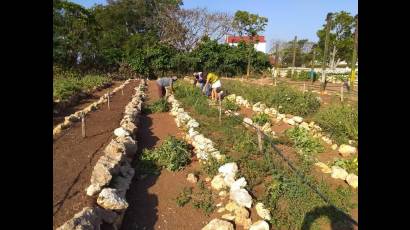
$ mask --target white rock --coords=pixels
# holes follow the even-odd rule
[[[296,124],[296,122],[292,119],[287,119],[286,122],[287,124],[292,125],[292,126]]]
[[[211,183],[211,187],[216,190],[218,191],[219,190],[226,188],[226,183],[225,185],[224,177],[221,175],[220,174],[216,175],[212,180]]]
[[[230,162],[232,163],[227,163],[223,165],[218,168],[218,172],[222,174],[223,176],[232,175],[236,175],[236,174],[238,171],[238,167],[236,163],[234,162]]]
[[[247,183],[244,177],[242,177],[240,178],[234,182],[232,184],[230,189],[233,190],[238,190],[245,187],[247,184]]]
[[[86,190],[86,194],[89,196],[94,196],[96,194],[101,191],[101,187],[97,184],[91,184]]]
[[[349,174],[346,178],[346,182],[351,186],[354,188],[357,188],[358,186],[358,176],[354,174],[350,173],[352,174]]]
[[[332,178],[345,180],[348,175],[347,171],[338,166],[332,166],[332,172],[331,176]]]
[[[230,193],[230,199],[236,202],[238,205],[248,207],[246,208],[251,208],[252,202],[252,198],[249,194],[247,190],[243,189],[238,189],[234,190],[231,190]]]
[[[338,146],[337,144],[333,144],[331,147],[332,150],[337,150]]]
[[[320,168],[323,173],[332,173],[332,169],[325,164],[321,162],[316,162],[315,165]]]
[[[294,116],[292,119],[297,123],[301,123],[303,120],[303,118],[298,116]]]
[[[235,176],[234,174],[230,174],[226,176],[225,175],[224,180],[225,184],[229,187],[233,186],[232,185],[235,181]]]
[[[246,117],[243,119],[244,124],[245,123],[251,125],[253,124],[253,122],[250,118]]]
[[[223,207],[220,208],[216,211],[219,213],[225,212],[225,208]]]
[[[269,230],[269,225],[266,221],[262,220],[261,220],[259,221],[258,221],[254,223],[250,226],[249,230]]]
[[[233,224],[227,221],[222,220],[218,219],[214,219],[208,223],[202,230],[234,230]]]
[[[218,195],[221,197],[226,197],[227,196],[227,192],[225,191],[220,191]]]
[[[187,176],[187,181],[191,183],[197,183],[198,179],[193,173],[189,173]]]
[[[221,218],[227,220],[231,221],[235,220],[235,216],[231,214],[224,214],[224,216],[223,214]]]
[[[119,137],[123,137],[131,135],[128,133],[130,132],[127,132],[124,128],[120,127],[121,128],[118,128],[114,130],[114,134]]]
[[[309,131],[310,129],[309,125],[305,122],[302,122],[299,127],[301,127]]]
[[[266,209],[265,208],[263,203],[260,202],[256,204],[255,208],[258,215],[263,219],[267,220],[271,220],[271,218],[270,211]]]
[[[127,208],[128,204],[125,199],[119,196],[116,189],[108,188],[104,188],[100,193],[97,199],[97,203],[102,207],[106,209],[113,210],[123,210]]]
[[[358,150],[354,147],[349,145],[343,144],[339,146],[339,152],[343,157],[347,157],[351,155],[356,153],[357,151]]]

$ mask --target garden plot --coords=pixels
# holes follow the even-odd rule
[[[90,179],[93,168],[100,156],[102,156],[104,147],[108,144],[113,135],[113,131],[118,127],[122,118],[122,114],[126,105],[131,99],[134,88],[138,85],[139,81],[133,80],[124,87],[124,95],[118,94],[114,94],[111,99],[111,110],[108,109],[106,104],[101,104],[99,109],[87,115],[86,124],[86,138],[82,138],[81,122],[76,122],[72,124],[71,128],[65,131],[65,134],[53,142],[53,227],[56,228],[66,221],[71,218],[84,207],[92,205],[95,201],[86,196],[85,190],[89,184]]]
[[[266,145],[265,151],[271,154],[258,154],[255,135],[241,125],[242,121],[231,117],[225,117],[223,123],[219,126],[218,119],[218,110],[208,106],[207,100],[193,87],[181,82],[176,89],[175,96],[198,122],[201,124],[198,128],[199,132],[215,141],[214,146],[229,160],[233,160],[238,163],[239,175],[244,177],[247,183],[247,187],[253,196],[256,196],[257,200],[265,200],[273,194],[279,192],[278,196],[283,198],[287,206],[291,206],[295,199],[300,201],[293,203],[304,207],[301,212],[306,214],[307,210],[315,206],[311,201],[316,200],[316,206],[322,202],[317,199],[316,194],[310,194],[309,189],[304,190],[305,198],[287,197],[277,190],[268,191],[273,180],[282,185],[288,184],[284,188],[300,190],[303,184],[296,186],[300,181],[283,163],[272,150],[267,149],[270,146]],[[339,187],[335,189],[331,189],[323,182],[319,182],[311,178],[315,184],[337,203],[347,209],[352,208],[350,201],[354,192],[348,187]],[[267,202],[268,209],[275,210],[272,214],[274,220],[270,221],[278,226],[297,226],[301,227],[304,214],[288,213],[284,210],[277,212],[277,207],[272,206],[275,202],[271,203]],[[212,165],[205,165],[203,170],[212,176],[217,173],[218,161],[214,161]],[[308,163],[301,159],[296,163],[300,167],[305,167],[305,172],[309,172],[311,168]],[[296,188],[289,185],[290,181],[294,181]],[[288,191],[288,193],[293,194],[293,191]],[[252,210],[251,216],[256,211]],[[279,187],[274,186],[274,188],[279,189]],[[306,201],[305,197],[310,197]]]

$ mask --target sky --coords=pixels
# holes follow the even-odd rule
[[[272,40],[283,40],[288,41],[294,39],[295,35],[298,39],[308,39],[315,42],[318,40],[316,32],[325,22],[325,17],[328,12],[335,12],[344,11],[348,12],[352,15],[358,14],[358,0],[184,0],[182,8],[189,8],[204,7],[211,11],[229,12],[233,15],[238,10],[244,10],[254,14],[257,14],[268,18],[268,23],[262,35],[265,35],[268,51],[271,47]],[[105,4],[107,0],[70,0],[87,8],[97,4]]]

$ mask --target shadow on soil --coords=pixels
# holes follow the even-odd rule
[[[323,207],[318,207],[314,209],[306,214],[302,225],[302,230],[310,230],[312,226],[312,225],[317,219],[322,217],[326,217],[330,220],[331,230],[352,230],[354,229],[354,225],[355,224],[350,221],[350,217],[348,216],[344,213],[336,209],[332,206],[321,206]]]
[[[126,211],[121,228],[123,230],[149,230],[154,229],[155,224],[158,219],[158,212],[157,208],[158,204],[158,200],[157,196],[149,193],[148,189],[155,184],[158,177],[158,175],[150,175],[142,179],[137,173],[134,177],[126,196],[129,206]],[[137,135],[138,145],[139,143],[138,154],[141,154],[143,149],[147,148],[150,149],[155,146],[159,139],[158,137],[154,136],[151,130],[152,123],[152,119],[144,114],[140,118],[140,124]],[[135,159],[132,165],[135,166],[137,162]]]

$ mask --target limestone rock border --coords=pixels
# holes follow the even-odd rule
[[[131,166],[131,161],[137,149],[137,140],[135,140],[135,135],[138,129],[139,117],[142,108],[142,104],[145,97],[146,81],[142,79],[140,85],[135,88],[136,91],[131,100],[126,106],[123,118],[120,123],[120,128],[126,131],[129,135],[117,137],[113,138],[104,150],[104,154],[97,162],[93,170],[90,181],[90,185],[86,190],[87,195],[91,196],[96,199],[97,206],[93,207],[86,207],[71,219],[67,221],[56,230],[99,229],[103,221],[113,225],[114,229],[121,227],[122,222],[125,211],[128,206],[125,196],[134,175],[134,170]]]

